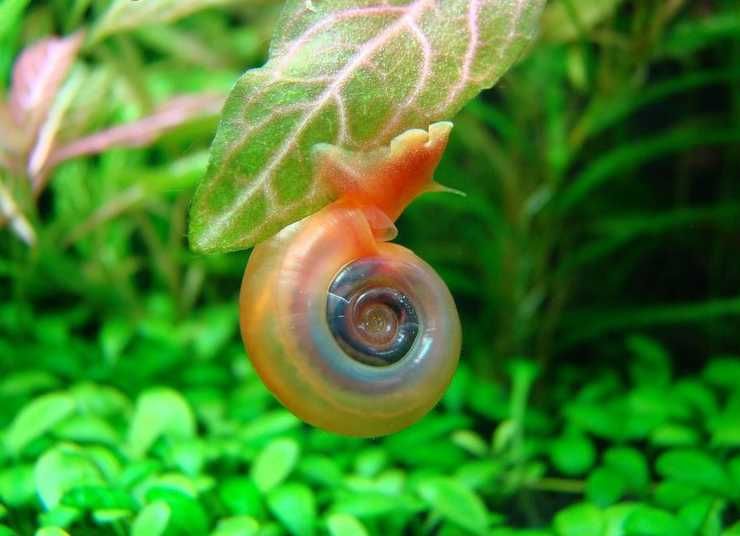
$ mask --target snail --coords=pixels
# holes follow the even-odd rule
[[[397,432],[421,418],[440,400],[456,369],[461,345],[461,326],[454,301],[444,282],[429,265],[406,248],[389,242],[397,233],[394,222],[408,204],[422,192],[446,189],[431,179],[446,144],[452,124],[445,122],[431,125],[428,131],[413,129],[398,136],[386,147],[369,152],[352,152],[325,143],[315,148],[315,168],[319,178],[333,189],[336,200],[314,214],[292,224],[254,248],[246,268],[240,294],[240,326],[245,347],[257,373],[281,403],[309,424],[346,436],[375,437]]]

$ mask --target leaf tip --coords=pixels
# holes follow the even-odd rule
[[[215,252],[218,250],[217,246],[209,237],[207,233],[203,232],[203,226],[197,211],[191,208],[190,216],[191,220],[188,232],[188,241],[191,251],[200,254],[206,254]]]

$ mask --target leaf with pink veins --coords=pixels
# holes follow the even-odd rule
[[[143,118],[97,132],[70,142],[55,149],[49,157],[49,165],[54,166],[66,160],[81,156],[99,153],[113,147],[140,147],[150,144],[167,131],[195,118],[215,115],[221,110],[224,100],[224,95],[211,93],[178,96],[166,102],[155,110],[152,114]]]
[[[533,38],[545,0],[288,0],[273,38],[269,60],[264,67],[248,71],[238,82],[229,97],[212,147],[209,168],[193,200],[189,232],[192,248],[202,251],[228,251],[246,248],[273,235],[283,227],[314,212],[339,195],[317,172],[311,148],[323,142],[354,151],[369,151],[385,145],[402,132],[451,118],[468,100],[495,83],[520,56]]]
[[[79,33],[65,38],[46,38],[25,49],[14,64],[9,101],[9,113],[17,128],[22,131],[24,150],[32,144],[40,126],[44,121],[67,74],[76,57],[82,42],[83,34]]]

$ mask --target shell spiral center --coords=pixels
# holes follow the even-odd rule
[[[342,268],[332,282],[327,298],[327,321],[333,336],[341,348],[353,359],[365,364],[378,367],[389,366],[399,361],[410,352],[419,331],[419,321],[415,306],[409,296],[399,284],[398,274],[391,273],[381,258],[371,257],[355,261]]]

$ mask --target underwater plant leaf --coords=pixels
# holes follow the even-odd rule
[[[601,534],[605,525],[605,521],[603,511],[593,504],[585,503],[578,503],[562,510],[554,517],[553,526],[555,533],[559,536],[576,536],[590,534]]]
[[[73,69],[66,81],[59,90],[43,122],[40,126],[36,135],[36,139],[30,152],[27,165],[27,171],[35,191],[39,191],[43,184],[43,171],[62,127],[64,119],[75,97],[82,91],[84,75],[80,69]]]
[[[331,536],[367,536],[368,532],[359,520],[355,517],[348,514],[336,513],[329,516],[327,520],[328,529]]]
[[[78,33],[65,38],[46,38],[24,50],[14,65],[9,100],[9,112],[16,126],[24,131],[25,136],[32,138],[51,107],[55,97],[75,58],[82,42],[83,33]]]
[[[578,174],[567,187],[562,190],[557,201],[557,210],[568,211],[589,197],[592,191],[614,178],[618,178],[642,164],[666,155],[688,150],[695,147],[737,143],[740,139],[740,129],[735,128],[704,130],[683,126],[678,126],[656,135],[628,142],[615,148],[591,162],[588,167]]]
[[[30,0],[5,0],[0,2],[0,43],[4,44],[9,35],[22,16],[26,8],[30,2]]]
[[[186,400],[176,391],[165,388],[154,388],[145,392],[139,397],[129,430],[128,441],[129,448],[134,456],[140,456],[147,452],[154,442],[163,435],[170,435],[176,437],[190,437],[194,434],[195,420],[191,409]]]
[[[419,494],[430,507],[441,516],[475,534],[480,534],[484,533],[489,524],[489,513],[478,495],[453,479],[442,477],[434,477],[419,483]]]
[[[49,450],[38,459],[34,471],[34,477],[38,496],[44,506],[48,509],[56,507],[60,502],[66,492],[76,487],[84,485],[104,485],[103,477],[98,467],[90,458],[85,450],[71,444],[61,444]]]
[[[11,229],[20,239],[28,245],[34,245],[36,242],[36,232],[28,219],[19,206],[19,205],[9,189],[4,184],[0,175],[0,227],[2,227],[4,222],[9,220]]]
[[[161,536],[165,531],[170,520],[171,514],[171,510],[169,504],[164,501],[155,501],[145,507],[141,510],[132,524],[131,531],[131,536]]]
[[[567,42],[572,41],[591,30],[612,15],[624,0],[602,0],[596,2],[592,0],[556,0],[549,3],[543,13],[542,20],[542,36],[544,40],[552,42]]]
[[[725,11],[719,10],[710,16],[698,18],[694,20],[685,21],[675,26],[665,39],[660,43],[658,55],[679,58],[684,57],[700,49],[708,46],[718,41],[730,41],[737,38],[740,27],[740,20],[737,7]]]
[[[269,443],[256,459],[253,464],[251,475],[258,489],[262,492],[267,492],[283,482],[294,468],[299,456],[299,446],[297,442],[288,438],[280,438]]]
[[[183,95],[174,98],[164,103],[146,117],[100,131],[75,140],[57,148],[51,153],[49,165],[54,166],[66,160],[81,156],[100,153],[114,147],[140,147],[151,143],[166,131],[198,117],[211,116],[219,112],[223,104],[223,96],[215,93],[203,93],[199,94]]]
[[[313,534],[317,516],[316,511],[316,499],[311,489],[303,484],[293,483],[288,483],[274,489],[267,495],[267,504],[271,512],[284,526],[290,534],[297,536]]]
[[[9,428],[5,441],[6,445],[10,452],[18,453],[31,441],[45,433],[56,424],[72,414],[75,409],[74,399],[66,393],[56,391],[37,398],[24,407],[17,415]]]
[[[273,39],[269,60],[264,67],[248,71],[237,83],[229,97],[212,148],[209,169],[193,200],[190,225],[191,248],[201,251],[227,251],[246,248],[274,234],[283,227],[321,208],[338,195],[315,171],[312,149],[318,144],[329,144],[353,151],[369,151],[387,144],[397,135],[412,128],[426,128],[432,123],[450,118],[478,92],[493,85],[520,56],[534,36],[543,0],[407,0],[390,3],[378,0],[324,0],[312,3],[301,0],[288,1]]]
[[[114,34],[136,29],[142,26],[162,23],[173,22],[187,16],[204,9],[232,4],[249,4],[262,5],[275,2],[275,0],[251,0],[247,2],[236,0],[148,0],[134,3],[130,0],[115,0],[98,22],[89,41],[93,43]]]
[[[214,536],[252,536],[259,533],[259,524],[254,518],[247,516],[239,516],[241,517],[226,518],[220,521],[214,532],[211,534]]]

